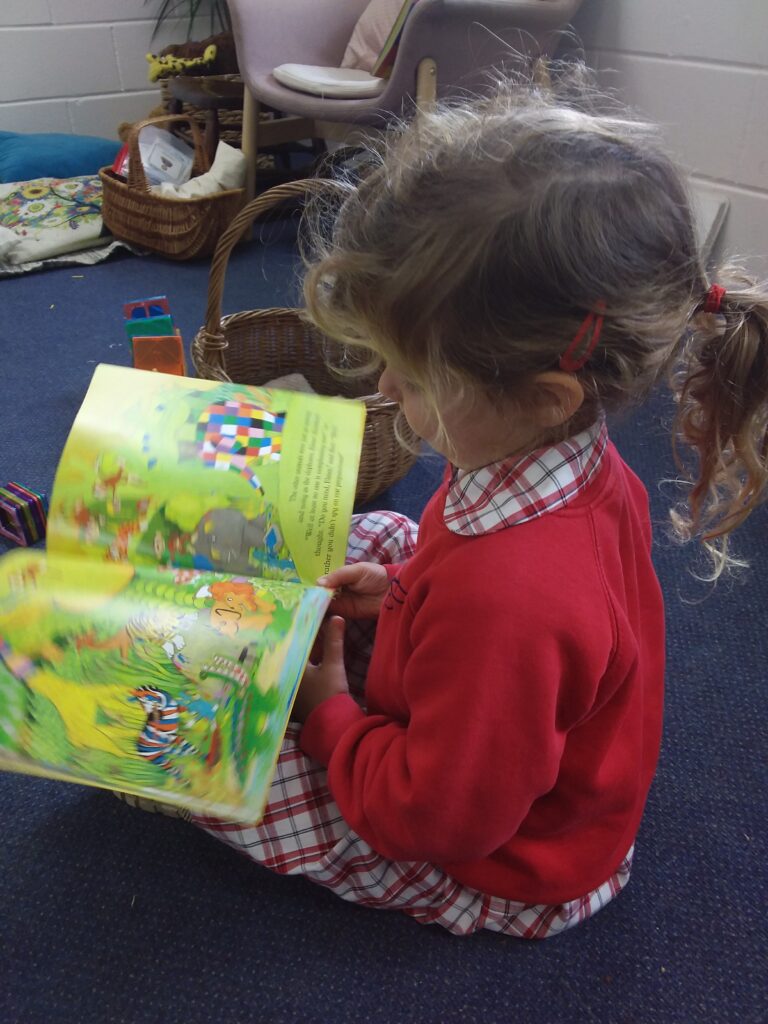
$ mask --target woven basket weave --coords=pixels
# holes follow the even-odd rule
[[[108,167],[99,172],[103,190],[102,214],[105,224],[117,239],[145,248],[173,259],[184,260],[210,255],[228,224],[245,202],[245,189],[221,191],[207,196],[181,199],[165,197],[151,191],[146,179],[139,151],[139,133],[146,125],[162,126],[182,122],[190,125],[195,151],[192,175],[204,173],[210,166],[198,126],[183,115],[170,115],[141,121],[134,125],[129,136],[129,164],[127,181],[123,181]]]
[[[329,188],[321,179],[307,179],[280,185],[266,192],[242,209],[220,240],[212,261],[205,325],[199,330],[192,343],[192,360],[199,377],[260,386],[275,378],[291,373],[302,373],[316,393],[362,400],[366,407],[365,431],[356,494],[357,501],[369,501],[406,473],[417,456],[396,437],[395,424],[399,406],[375,390],[376,378],[339,375],[330,368],[343,362],[349,366],[350,358],[339,345],[319,333],[302,319],[300,310],[291,308],[265,308],[221,316],[224,281],[230,254],[236,243],[257,218],[286,200],[293,200]],[[418,440],[402,419],[398,426],[401,439],[410,447],[417,448]]]

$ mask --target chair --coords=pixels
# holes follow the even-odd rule
[[[381,93],[368,99],[336,99],[313,96],[284,87],[274,77],[271,70],[284,62],[339,67],[352,31],[368,0],[228,0],[240,71],[245,83],[243,126],[243,149],[248,159],[247,197],[255,193],[256,156],[259,147],[314,137],[344,139],[354,125],[381,129],[394,117],[405,116],[435,100],[459,93],[483,91],[489,69],[519,65],[521,60],[550,57],[558,46],[558,32],[568,24],[582,0],[419,0],[406,21],[390,78]],[[261,104],[290,116],[270,121],[259,120]]]

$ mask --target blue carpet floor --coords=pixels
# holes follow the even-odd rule
[[[693,578],[697,555],[666,540],[663,523],[674,489],[659,482],[673,475],[666,425],[669,404],[661,396],[611,431],[624,456],[649,485],[657,527],[655,557],[667,600],[669,639],[668,705],[662,758],[639,838],[633,878],[625,894],[592,921],[550,942],[531,945],[485,933],[463,941],[395,915],[352,907],[306,882],[275,877],[183,823],[134,811],[101,791],[0,774],[0,1020],[5,1024],[208,1024],[361,1024],[365,1022],[521,1024],[674,1024],[692,1021],[749,1024],[766,1021],[765,693],[768,610],[768,516],[763,508],[740,532],[736,546],[752,565],[737,583],[723,582],[713,590]],[[208,264],[176,265],[154,257],[121,256],[95,268],[56,270],[0,281],[0,477],[49,491],[62,445],[96,363],[130,361],[120,324],[123,301],[165,292],[187,341],[204,318]],[[268,246],[256,241],[235,253],[227,278],[225,311],[293,303],[296,265],[290,227],[268,226]],[[427,457],[375,504],[417,516],[441,473],[439,460]]]

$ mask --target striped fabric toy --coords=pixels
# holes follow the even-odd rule
[[[0,486],[0,537],[23,546],[28,546],[44,538],[46,530],[46,518],[48,503],[45,495],[35,492],[15,482],[9,482],[4,486]]]

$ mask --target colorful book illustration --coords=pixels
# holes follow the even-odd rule
[[[120,790],[218,816],[256,821],[261,812],[295,693],[329,602],[328,591],[313,585],[318,577],[344,562],[366,411],[361,403],[99,365],[59,463],[50,505],[47,551],[16,550],[0,559],[0,768]]]

